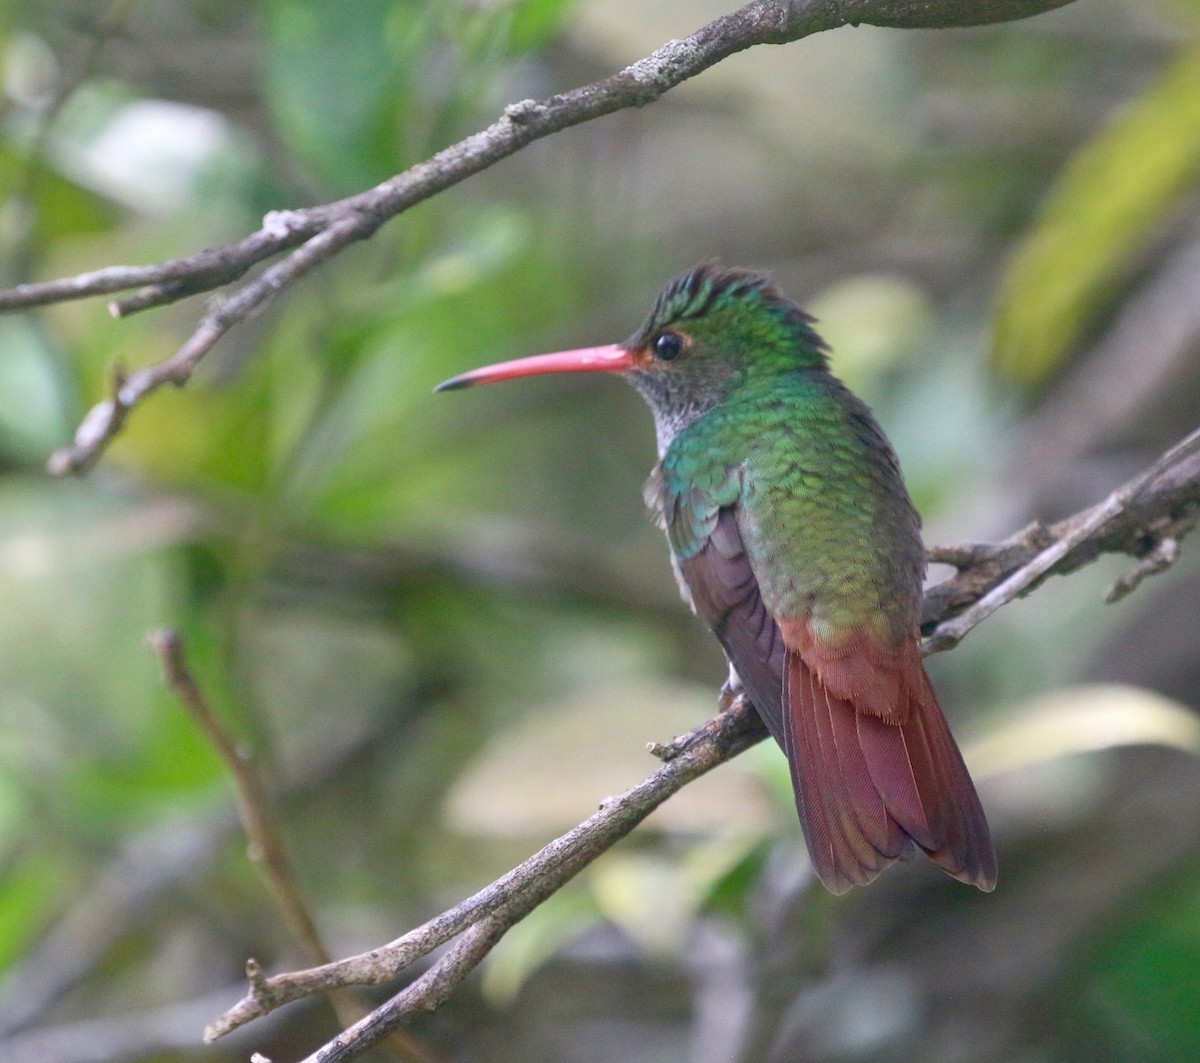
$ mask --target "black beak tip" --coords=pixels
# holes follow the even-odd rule
[[[434,393],[464,389],[470,387],[472,382],[464,375],[460,375],[449,379],[439,384],[433,389]]]

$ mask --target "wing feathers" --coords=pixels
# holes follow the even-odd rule
[[[704,548],[692,557],[678,563],[679,571],[691,595],[695,610],[711,627],[737,671],[746,691],[774,738],[785,748],[782,689],[786,649],[781,632],[764,605],[731,509],[720,510],[712,535]]]
[[[988,891],[994,886],[997,866],[982,808],[924,670],[916,635],[897,645],[864,629],[833,645],[815,638],[807,617],[778,622],[765,607],[731,507],[719,511],[707,543],[695,554],[677,563],[698,614],[709,623],[725,649],[749,697],[788,757],[800,816],[814,866],[823,883],[836,894],[874,879],[884,868],[919,847],[950,875]]]

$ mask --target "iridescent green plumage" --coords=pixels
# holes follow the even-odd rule
[[[917,516],[904,489],[894,453],[866,407],[828,372],[825,347],[806,314],[779,294],[762,274],[720,270],[706,264],[669,284],[631,343],[643,344],[664,330],[685,331],[691,340],[686,373],[690,385],[703,384],[687,408],[694,416],[680,420],[679,386],[670,384],[674,367],[651,364],[633,374],[633,383],[647,398],[660,425],[661,468],[647,501],[682,515],[667,523],[673,553],[682,562],[703,548],[720,507],[740,505],[742,533],[767,607],[773,615],[798,616],[810,609],[823,636],[831,639],[861,624],[878,625],[883,617],[896,637],[912,630],[924,562]]]
[[[703,547],[718,509],[737,504],[741,511],[740,526],[767,608],[775,615],[796,616],[809,609],[831,637],[884,615],[895,635],[912,630],[924,561],[916,515],[901,484],[895,456],[863,405],[823,369],[789,369],[739,382],[719,404],[675,433],[661,458],[661,490],[673,497],[661,503],[688,515],[671,523],[671,546],[678,560],[687,560]]]
[[[620,371],[644,397],[654,413],[660,458],[646,486],[646,497],[668,538],[681,592],[717,635],[731,663],[731,680],[741,684],[790,761],[799,811],[816,871],[835,892],[872,880],[885,866],[919,848],[955,877],[989,890],[995,882],[995,859],[982,809],[923,668],[919,650],[919,611],[924,560],[917,516],[901,479],[897,458],[868,409],[828,371],[826,349],[809,316],[782,295],[764,274],[703,264],[666,285],[645,324],[625,344],[520,360],[454,378],[449,387],[542,372],[578,370]]]

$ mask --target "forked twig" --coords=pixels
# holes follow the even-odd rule
[[[237,795],[236,807],[248,842],[248,853],[283,914],[291,933],[314,963],[328,963],[331,958],[300,891],[298,880],[284,844],[283,834],[258,766],[248,747],[238,741],[214,711],[187,664],[183,642],[176,632],[164,629],[147,635],[147,644],[161,660],[165,683],[215,750],[230,773]],[[432,1063],[433,1057],[415,1037],[397,1027],[385,1031],[388,1044],[398,1059]],[[344,989],[335,989],[329,996],[341,1024],[351,1026],[362,1019],[366,1009]],[[247,978],[252,986],[264,987],[265,981],[255,960],[247,961]]]

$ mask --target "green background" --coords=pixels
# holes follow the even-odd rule
[[[245,855],[223,767],[162,685],[145,632],[178,627],[209,698],[268,771],[303,889],[336,956],[378,945],[469,894],[655,767],[645,748],[711,715],[724,668],[717,647],[679,603],[661,538],[644,516],[639,488],[654,456],[651,422],[637,397],[613,380],[556,378],[434,397],[437,381],[491,360],[624,339],[639,323],[661,282],[705,256],[764,268],[820,319],[839,373],[872,404],[897,447],[931,542],[995,539],[1094,503],[1195,425],[1200,402],[1200,4],[1082,0],[1030,22],[946,32],[846,29],[737,55],[650,106],[554,136],[407,214],[299,284],[221,342],[188,388],[154,395],[86,480],[52,481],[43,462],[108,388],[113,365],[146,366],[176,351],[204,310],[205,296],[115,322],[99,299],[0,318],[0,1060],[298,1060],[336,1031],[324,1001],[296,1005],[212,1048],[199,1045],[200,1028],[240,994],[247,955],[275,972],[304,964]],[[1003,611],[931,667],[998,837],[1001,885],[987,898],[914,863],[836,901],[812,885],[779,751],[762,746],[693,786],[506,939],[445,1007],[412,1027],[433,1058],[460,1061],[1178,1062],[1200,1058],[1199,568],[1189,542],[1180,563],[1116,607],[1100,608],[1106,589],[1130,562],[1110,558]],[[268,210],[319,203],[366,188],[491,121],[508,102],[562,91],[615,70],[722,12],[717,2],[317,0],[24,1],[0,10],[0,284],[174,257],[245,235]]]

